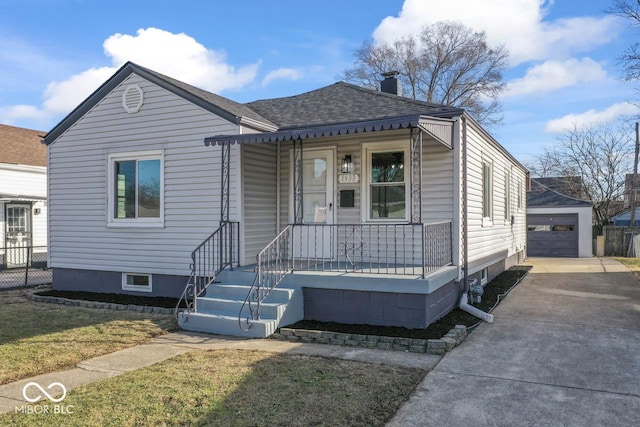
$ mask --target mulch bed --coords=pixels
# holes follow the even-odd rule
[[[413,338],[420,339],[439,339],[457,325],[463,325],[470,327],[478,324],[479,319],[457,308],[442,318],[430,325],[425,329],[409,329],[402,327],[381,326],[360,324],[346,324],[305,320],[287,326],[288,328],[327,331],[355,334]],[[497,304],[499,297],[509,291],[532,267],[523,265],[510,268],[499,275],[486,285],[482,297],[482,302],[473,306],[487,312]]]
[[[179,299],[167,297],[150,297],[130,295],[121,294],[101,293],[78,291],[70,291],[48,290],[46,291],[35,292],[36,295],[48,296],[71,299],[78,300],[113,303],[128,305],[130,304],[144,306],[170,308],[174,308],[178,302]]]

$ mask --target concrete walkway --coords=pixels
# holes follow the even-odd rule
[[[376,350],[316,344],[304,344],[265,339],[246,339],[211,335],[182,331],[168,334],[152,339],[149,343],[129,348],[81,362],[71,369],[45,374],[0,386],[0,413],[13,411],[26,403],[23,394],[23,388],[30,382],[36,382],[44,388],[55,382],[63,384],[68,392],[78,387],[158,363],[171,357],[195,350],[217,350],[226,349],[255,350],[271,352],[337,358],[380,364],[392,365],[430,370],[441,360],[440,356],[403,352]],[[60,397],[63,391],[57,385],[50,390],[52,397]],[[36,389],[28,391],[30,397],[35,397]]]
[[[409,401],[404,404],[391,422],[390,426],[556,426],[640,426],[640,283],[624,266],[610,259],[528,259],[534,267],[528,276],[494,312],[494,324],[481,324],[463,344],[447,354],[425,378]]]

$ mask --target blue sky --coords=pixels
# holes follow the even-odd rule
[[[0,29],[0,123],[48,131],[128,59],[140,64],[240,102],[297,94],[336,82],[341,72],[352,64],[354,50],[365,40],[391,41],[438,20],[458,20],[475,29],[486,31],[490,43],[503,44],[511,51],[510,67],[505,76],[510,88],[502,97],[504,122],[491,133],[520,160],[527,163],[547,145],[553,144],[567,126],[607,123],[637,112],[634,89],[617,79],[616,57],[640,35],[640,29],[629,28],[626,22],[605,13],[611,2],[604,0],[446,0],[313,0],[177,1],[1,0]]]

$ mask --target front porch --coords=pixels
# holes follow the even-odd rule
[[[394,302],[402,295],[410,299],[417,295],[429,295],[459,279],[459,221],[455,220],[459,208],[454,173],[453,120],[418,117],[373,121],[353,129],[325,129],[312,132],[281,132],[259,135],[238,135],[207,138],[207,145],[221,145],[221,228],[193,253],[192,288],[184,291],[191,303],[187,316],[198,312],[198,300],[222,288],[214,280],[235,286],[224,290],[235,294],[234,304],[223,304],[229,315],[233,310],[240,330],[249,330],[264,320],[265,309],[277,314],[276,324],[301,320],[313,304],[305,298],[303,288],[316,288],[314,300],[328,289],[356,293],[349,296],[359,306],[366,306],[369,298],[384,301],[386,315],[365,315],[363,310],[352,307],[351,311],[360,313],[359,323],[383,321],[390,311],[402,312],[402,305]],[[426,313],[431,303],[426,296],[414,307],[422,313],[407,321],[397,318],[391,324],[397,326],[426,327],[442,310]],[[242,271],[225,271],[251,265],[253,276],[239,283]],[[233,175],[241,177],[238,205],[234,205]],[[232,173],[234,156],[240,156],[239,170]],[[267,335],[276,329],[272,324],[263,328]],[[286,297],[277,289],[291,291]],[[272,303],[285,305],[274,310]],[[280,296],[271,302],[274,293]]]

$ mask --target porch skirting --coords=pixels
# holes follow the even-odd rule
[[[53,289],[58,290],[124,294],[140,296],[157,297],[166,297],[179,298],[183,291],[189,276],[152,274],[152,287],[151,292],[124,290],[122,287],[122,272],[114,271],[86,270],[82,269],[52,268],[53,274]],[[145,273],[143,272],[133,272],[127,271],[127,273]]]
[[[456,307],[463,288],[462,282],[451,281],[430,294],[417,294],[313,288],[303,288],[304,304],[304,317],[309,320],[328,321],[349,324],[367,324],[385,326],[398,326],[413,329],[425,328],[431,323],[435,321]]]

